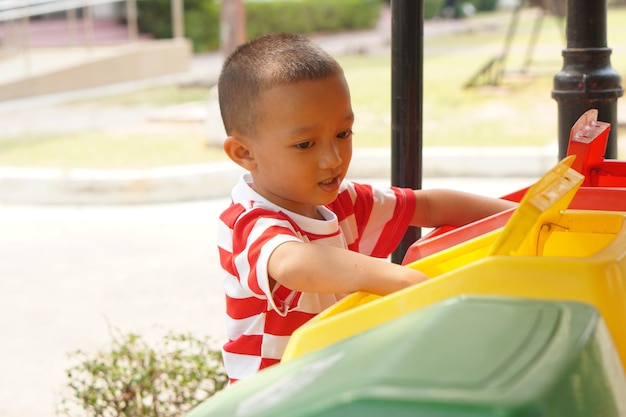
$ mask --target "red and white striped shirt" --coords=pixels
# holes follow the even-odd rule
[[[389,256],[401,240],[414,212],[415,200],[412,190],[393,187],[377,188],[348,181],[342,183],[337,199],[327,206],[318,208],[325,220],[312,219],[286,210],[268,201],[257,193],[248,185],[252,180],[250,174],[244,174],[232,191],[232,204],[220,216],[218,239],[221,265],[223,269],[226,299],[228,341],[223,348],[223,359],[231,382],[250,376],[261,369],[279,362],[292,333],[310,319],[342,298],[343,294],[322,294],[294,291],[278,284],[271,288],[267,268],[269,256],[277,246],[288,241],[307,242],[344,248],[372,256],[382,258]]]

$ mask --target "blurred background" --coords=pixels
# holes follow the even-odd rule
[[[356,147],[390,147],[390,15],[388,2],[375,0],[314,1],[116,0],[68,1],[2,0],[0,10],[0,167],[106,168],[134,168],[203,163],[224,159],[220,147],[223,136],[213,90],[223,57],[239,43],[265,33],[284,31],[308,34],[330,50],[345,67],[357,112]],[[554,76],[563,67],[561,52],[565,46],[564,0],[525,1],[503,0],[426,0],[424,4],[425,28],[424,63],[424,146],[549,146],[555,143],[557,107],[550,95]],[[620,73],[626,68],[626,12],[623,1],[609,1],[607,33],[613,67]]]
[[[286,31],[306,34],[335,56],[344,67],[355,113],[355,177],[388,185],[391,142],[391,14],[389,1],[373,0],[0,0],[0,315],[0,371],[0,416],[35,415],[51,417],[67,382],[68,353],[79,349],[90,352],[110,346],[112,328],[135,332],[155,340],[167,330],[211,336],[218,344],[224,340],[223,317],[224,303],[216,240],[217,217],[228,203],[228,192],[238,173],[220,150],[224,134],[218,111],[215,86],[223,58],[238,44],[261,34]],[[557,104],[551,95],[555,76],[563,66],[562,52],[566,45],[564,0],[424,0],[424,188],[446,186],[498,197],[529,185],[557,161]],[[626,0],[608,1],[607,36],[613,69],[626,72]],[[626,114],[620,97],[617,124],[619,158],[624,159]]]

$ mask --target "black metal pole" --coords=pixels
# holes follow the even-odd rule
[[[611,49],[607,47],[606,25],[607,5],[606,0],[568,0],[566,25],[567,47],[562,53],[564,62],[562,70],[555,75],[552,96],[558,103],[558,130],[559,160],[566,156],[570,131],[577,119],[586,111],[593,108],[598,109],[598,120],[610,123],[614,128],[610,130],[605,157],[613,159],[617,158],[617,99],[623,95],[620,75],[611,66],[610,59]]]
[[[391,183],[396,186],[420,189],[422,185],[422,118],[423,96],[423,34],[424,0],[391,0],[392,23],[391,28],[391,77],[392,81],[391,124],[392,153],[391,158]],[[411,227],[406,233],[398,248],[393,252],[391,260],[396,263],[400,263],[410,245],[420,237],[420,229]]]

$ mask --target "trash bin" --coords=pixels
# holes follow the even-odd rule
[[[626,161],[619,161],[604,158],[611,124],[597,121],[597,110],[589,110],[579,118],[571,130],[567,155],[575,157],[570,167],[584,176],[581,187],[577,191],[569,205],[570,209],[626,211]],[[406,265],[437,252],[502,227],[506,224],[512,213],[512,209],[460,227],[444,226],[436,229],[414,243],[408,248],[402,263]],[[505,195],[501,199],[520,202],[529,189],[525,188]],[[557,165],[552,171],[563,169]],[[549,172],[545,175],[553,175]]]
[[[529,416],[616,416],[626,408],[626,382],[610,336],[597,310],[588,304],[498,297],[459,297],[438,303],[398,318],[325,348],[266,369],[247,379],[237,382],[195,408],[187,417],[243,416],[248,417],[341,417],[420,416],[424,417]]]
[[[283,356],[283,362],[331,344],[400,316],[446,299],[462,295],[488,295],[578,301],[591,304],[600,311],[611,333],[623,366],[626,366],[626,256],[626,212],[583,210],[566,210],[567,205],[580,182],[573,181],[579,174],[572,176],[556,176],[556,181],[540,182],[531,188],[504,228],[483,235],[426,257],[407,266],[424,272],[430,280],[383,297],[360,292],[348,296],[315,317],[293,333]]]

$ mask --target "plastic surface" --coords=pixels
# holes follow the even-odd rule
[[[584,175],[582,186],[577,192],[569,206],[570,209],[626,211],[626,161],[619,161],[607,160],[603,158],[610,129],[610,124],[597,121],[597,111],[590,110],[581,116],[571,130],[568,151],[568,156],[576,156],[571,163],[571,168]],[[405,265],[442,250],[461,243],[504,226],[509,219],[513,210],[509,210],[461,227],[444,227],[438,228],[417,241],[408,248],[402,263]],[[529,189],[525,188],[500,197],[506,200],[520,202]]]
[[[424,258],[407,266],[426,272],[432,279],[422,284],[382,297],[360,292],[347,297],[322,313],[294,332],[283,357],[285,361],[334,343],[439,301],[465,294],[495,295],[586,302],[596,307],[601,313],[615,341],[622,363],[626,363],[626,214],[618,212],[564,210],[582,180],[581,175],[566,167],[571,157],[559,163],[561,175],[549,175],[530,189],[505,227]]]
[[[402,262],[405,265],[440,251],[462,243],[505,226],[515,209],[511,209],[477,221],[467,225],[454,228],[450,227],[440,228],[418,240],[409,247]],[[569,209],[576,209],[614,211],[626,212],[626,188],[590,187],[580,187],[569,205]],[[511,194],[510,201],[520,201],[528,189],[523,189],[520,193]]]
[[[344,341],[289,362],[265,369],[247,380],[240,381],[200,405],[188,417],[238,416],[253,417],[314,417],[433,416],[466,417],[473,416],[583,416],[598,415],[613,417],[626,409],[625,397],[626,383],[606,328],[596,310],[587,304],[501,298],[464,297],[446,301],[409,314]]]
[[[606,159],[603,156],[605,152],[610,130],[610,123],[597,121],[598,110],[591,109],[581,116],[572,128],[570,134],[567,155],[577,155],[577,159],[571,167],[586,176],[583,186],[606,187],[626,187],[626,161],[621,161]]]
[[[504,227],[515,209],[511,209],[477,221],[467,225],[454,228],[450,227],[438,229],[418,240],[409,247],[402,262],[404,266],[427,256]],[[626,188],[586,187],[580,187],[569,206],[570,209],[577,209],[626,212]],[[523,193],[517,196],[520,200],[511,199],[511,201],[520,201],[527,189]]]

